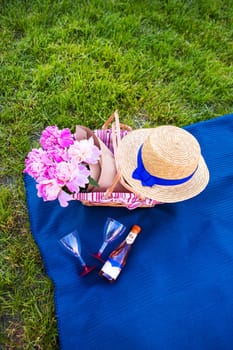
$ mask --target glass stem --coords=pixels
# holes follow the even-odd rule
[[[78,258],[80,261],[81,265],[85,267],[86,265],[86,264],[82,257],[81,256],[80,254],[78,257]]]
[[[108,242],[104,241],[100,249],[99,250],[99,255],[101,255],[108,244]]]

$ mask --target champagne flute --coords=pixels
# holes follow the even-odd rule
[[[103,262],[102,255],[105,249],[109,243],[115,240],[122,235],[126,228],[123,224],[116,220],[108,217],[105,224],[104,229],[104,239],[100,248],[98,252],[91,255],[93,256],[97,259]]]
[[[80,276],[83,276],[87,274],[95,268],[95,266],[87,266],[86,262],[84,260],[81,255],[81,245],[79,235],[76,229],[74,231],[63,237],[59,240],[59,241],[63,248],[70,253],[75,257],[78,258],[79,261],[83,269],[81,273],[80,272]]]

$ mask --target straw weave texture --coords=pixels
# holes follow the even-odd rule
[[[146,197],[162,202],[172,203],[182,201],[198,195],[207,185],[209,180],[209,172],[205,162],[200,152],[200,146],[196,139],[189,133],[183,129],[171,126],[166,126],[168,133],[164,130],[164,126],[152,129],[140,129],[133,131],[125,136],[119,144],[116,156],[119,171],[123,177],[133,189],[137,191]],[[155,185],[151,187],[142,185],[140,181],[132,178],[132,174],[137,166],[137,157],[138,151],[141,145],[143,145],[142,157],[145,167],[152,175],[168,179],[179,179],[191,175],[194,170],[195,172],[190,180],[182,184],[174,186],[167,186]],[[154,132],[157,128],[159,133]],[[173,131],[177,135],[172,135]]]

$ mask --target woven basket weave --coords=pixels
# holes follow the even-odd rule
[[[143,197],[138,193],[134,192],[132,188],[126,183],[119,172],[117,164],[116,165],[117,172],[111,186],[107,190],[103,192],[86,192],[78,193],[73,195],[75,200],[81,201],[84,205],[91,206],[104,206],[121,207],[125,207],[129,209],[134,209],[140,207],[153,207],[158,204],[160,204],[160,202],[147,198]],[[115,153],[117,148],[120,141],[125,135],[131,131],[131,127],[127,125],[119,123],[119,118],[118,113],[116,110],[109,118],[105,123],[101,129],[94,130],[94,134],[104,143],[113,154]],[[125,189],[125,192],[115,192],[114,189],[119,181]]]

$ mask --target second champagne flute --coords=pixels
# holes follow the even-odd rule
[[[102,244],[98,252],[94,254],[92,254],[95,258],[103,262],[102,255],[105,249],[109,243],[115,240],[123,234],[126,228],[123,224],[116,220],[112,218],[107,218],[104,228],[104,239]]]

